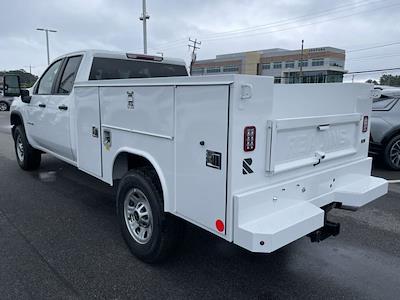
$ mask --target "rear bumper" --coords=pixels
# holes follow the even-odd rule
[[[333,202],[340,202],[344,208],[356,209],[387,193],[388,187],[387,181],[383,179],[369,176],[371,168],[371,159],[364,160],[349,164],[312,175],[287,182],[281,184],[242,193],[234,196],[234,242],[250,251],[267,253],[272,252],[324,226],[324,211],[321,207]]]

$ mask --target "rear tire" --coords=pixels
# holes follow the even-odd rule
[[[24,170],[30,171],[31,170],[35,170],[40,167],[41,159],[41,152],[33,148],[29,143],[26,136],[24,128],[22,125],[17,125],[14,131],[14,140],[15,150],[17,161],[20,167]]]
[[[157,181],[157,174],[152,168],[142,168],[137,170],[130,170],[122,179],[119,184],[117,196],[117,212],[122,233],[125,240],[132,253],[141,260],[148,263],[155,263],[160,262],[168,257],[176,247],[182,238],[183,230],[183,222],[179,219],[169,214],[164,212],[162,192]]]
[[[0,111],[7,111],[9,110],[9,106],[7,102],[1,101],[0,102]]]
[[[400,170],[400,135],[397,135],[392,138],[387,144],[384,150],[383,155],[383,159],[385,163],[386,166],[392,170],[396,170],[396,171]]]

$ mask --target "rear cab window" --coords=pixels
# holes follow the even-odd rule
[[[56,93],[59,94],[68,94],[72,91],[76,76],[82,59],[82,55],[78,55],[80,56],[76,56],[68,57],[67,60],[62,76],[58,85]]]
[[[158,62],[151,62],[139,60],[135,60],[111,58],[94,57],[90,73],[89,80],[99,80],[122,79],[144,78],[165,77],[188,76],[188,73],[184,65],[162,63]]]

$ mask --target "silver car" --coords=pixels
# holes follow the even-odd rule
[[[392,88],[378,87],[377,90],[379,91],[378,96],[373,103],[373,108],[371,120],[371,132],[369,152],[371,156],[381,158],[387,167],[393,170],[400,170],[400,88]]]
[[[9,110],[11,105],[14,98],[12,97],[7,97],[3,96],[3,94],[1,90],[0,93],[0,111],[7,111]]]

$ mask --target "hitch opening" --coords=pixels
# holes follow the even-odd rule
[[[331,236],[337,236],[340,232],[340,223],[330,222],[332,221],[327,220],[327,215],[329,211],[333,208],[339,207],[342,205],[339,203],[333,203],[321,208],[325,210],[324,222],[324,226],[309,234],[306,236],[310,237],[311,242],[320,242]]]

